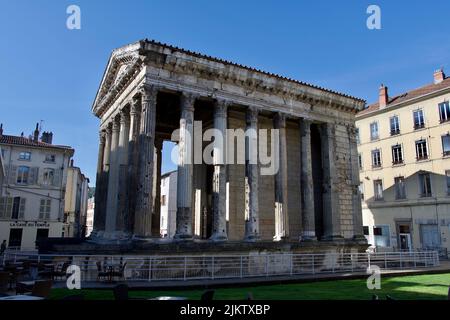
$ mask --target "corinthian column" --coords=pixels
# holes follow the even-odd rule
[[[95,232],[102,230],[104,230],[105,226],[105,211],[102,207],[103,203],[101,197],[105,194],[104,181],[104,177],[103,162],[105,150],[106,132],[105,130],[101,130],[99,136],[99,148],[97,166],[96,182],[95,197],[95,213],[94,228]]]
[[[126,193],[127,191],[126,202],[125,220],[127,223],[127,232],[131,233],[134,229],[135,213],[136,204],[138,164],[138,140],[140,128],[140,118],[139,114],[141,101],[139,98],[135,97],[132,101],[130,108],[130,126],[128,140],[128,175]]]
[[[127,232],[127,226],[126,228],[127,221],[125,220],[127,215],[126,212],[127,211],[126,204],[127,189],[128,153],[128,146],[129,142],[128,138],[129,134],[130,120],[128,110],[122,109],[120,113],[120,129],[118,149],[118,162],[119,168],[118,191],[118,212],[116,222],[116,230],[120,231],[124,234],[128,233]]]
[[[112,128],[111,142],[110,153],[110,164],[108,184],[107,202],[106,211],[105,232],[110,235],[116,230],[117,205],[118,195],[118,179],[119,175],[118,156],[118,150],[119,134],[120,126],[118,121],[114,118]]]
[[[154,167],[154,184],[153,197],[154,197],[153,201],[154,205],[153,205],[152,228],[152,234],[155,238],[160,236],[160,215],[161,203],[160,199],[161,195],[161,176],[162,154],[163,140],[160,138],[156,138],[155,143],[155,148],[154,163],[156,164]]]
[[[356,130],[355,126],[351,125],[347,127],[349,139],[350,151],[349,171],[351,175],[352,201],[353,223],[353,238],[356,240],[364,240],[366,239],[363,234],[363,228],[361,200],[361,196],[359,188],[360,182],[358,157],[356,135]]]
[[[246,205],[245,212],[245,241],[256,241],[260,239],[259,226],[259,209],[258,192],[259,188],[258,155],[258,110],[253,107],[248,107],[246,114],[246,133],[248,133],[246,141],[245,181],[246,185],[245,190],[245,201]]]
[[[181,97],[181,111],[179,137],[179,156],[177,174],[177,194],[176,233],[174,237],[176,239],[183,239],[185,240],[192,239],[192,200],[193,168],[193,133],[194,111],[194,105],[196,98],[193,94],[183,93]]]
[[[227,240],[226,223],[226,182],[227,178],[226,167],[226,146],[227,114],[228,102],[226,101],[220,100],[216,102],[214,110],[214,128],[216,129],[219,136],[215,136],[213,157],[214,165],[213,181],[212,185],[213,191],[212,199],[213,205],[213,232],[210,240],[219,241],[223,241]]]
[[[279,130],[278,153],[275,157],[278,156],[279,164],[278,170],[275,176],[275,233],[274,240],[279,241],[289,237],[289,228],[287,204],[287,165],[286,132],[286,119],[285,114],[277,113],[274,119],[274,128]]]
[[[316,240],[315,227],[314,193],[313,187],[312,170],[311,141],[311,120],[303,119],[300,123],[301,145],[301,178],[302,200],[302,206],[303,210],[302,215],[302,223],[303,227],[302,234],[302,240]]]
[[[156,113],[157,89],[152,86],[144,86],[141,91],[141,96],[142,102],[141,109],[141,119],[139,135],[139,154],[138,177],[135,218],[135,224],[134,233],[136,237],[151,237],[151,233],[152,203],[153,171],[154,161],[153,163],[154,151],[155,127]]]
[[[335,156],[336,152],[335,145],[335,125],[332,123],[328,123],[321,126],[321,132],[323,171],[323,196],[322,194],[323,202],[323,213],[324,236],[323,240],[336,240],[342,238],[340,226],[340,215],[337,190],[336,189],[336,179]]]

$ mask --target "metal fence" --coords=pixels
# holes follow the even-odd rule
[[[190,280],[199,279],[217,279],[300,275],[364,272],[370,267],[376,265],[382,270],[395,270],[424,268],[439,266],[439,256],[437,251],[419,251],[415,252],[352,253],[301,254],[281,253],[273,254],[227,255],[160,256],[102,255],[66,255],[26,254],[18,252],[11,252],[4,255],[2,263],[35,262],[34,265],[59,265],[65,262],[79,266],[81,271],[81,280],[86,281],[98,281],[99,265],[103,268],[107,266],[118,267],[126,263],[124,271],[123,280],[132,281]]]

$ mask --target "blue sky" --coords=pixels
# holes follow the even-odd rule
[[[54,143],[74,146],[76,150],[74,161],[94,182],[98,144],[98,119],[92,115],[90,110],[110,53],[114,48],[145,38],[149,38],[294,78],[360,97],[372,102],[377,99],[379,83],[387,84],[391,95],[431,82],[433,70],[443,66],[450,74],[450,24],[447,19],[450,9],[449,1],[346,1],[202,1],[155,1],[151,0],[105,1],[95,0],[83,1],[45,0],[37,1],[1,1],[0,8],[0,121],[4,124],[5,134],[31,133],[36,122],[43,120],[43,130],[54,131]],[[366,9],[371,3],[381,7],[382,30],[369,30],[366,26]],[[66,25],[66,7],[76,3],[81,9],[81,30],[67,30]],[[165,152],[163,171],[172,169],[169,154]]]

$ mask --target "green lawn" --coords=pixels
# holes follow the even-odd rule
[[[420,299],[447,299],[448,289],[450,282],[450,273],[444,274],[420,275],[381,278],[381,290],[368,290],[366,284],[366,279],[327,281],[293,284],[287,284],[231,288],[223,288],[215,289],[214,299],[226,300],[227,299],[244,299],[250,291],[253,295],[254,299],[261,299],[284,300],[330,299],[334,300],[341,299],[349,299],[354,300],[367,299],[371,299],[372,295],[376,294],[383,300],[387,294],[396,299],[409,299],[413,300]],[[83,290],[53,289],[50,299],[59,299],[65,296],[81,293],[85,295],[85,299],[103,299],[101,300],[113,299],[112,290],[91,290],[87,289]],[[144,297],[148,298],[167,295],[172,296],[183,296],[192,299],[199,299],[204,290],[199,290],[147,291],[142,290],[140,291],[130,291],[130,297]]]

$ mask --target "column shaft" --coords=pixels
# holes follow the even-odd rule
[[[302,234],[302,240],[316,240],[315,227],[314,191],[313,189],[312,168],[311,143],[311,121],[304,119],[300,123],[301,145],[301,178],[302,200],[302,223],[303,227]]]
[[[258,155],[258,110],[253,107],[248,107],[246,114],[246,131],[248,134],[246,139],[245,174],[245,199],[246,206],[245,211],[245,236],[244,240],[249,241],[256,241],[260,239],[259,210],[259,178]]]
[[[106,132],[104,130],[100,132],[99,143],[99,149],[97,165],[96,181],[95,198],[95,208],[94,230],[97,232],[101,230],[104,230],[105,226],[105,211],[102,207],[102,197],[105,193],[104,192],[104,177],[103,162],[105,150]]]
[[[353,224],[353,237],[358,240],[365,240],[363,233],[362,209],[361,202],[361,196],[359,188],[360,183],[359,170],[358,156],[356,136],[356,129],[353,125],[347,127],[348,131],[350,150],[349,172],[351,173],[352,202]]]
[[[152,229],[152,234],[155,238],[160,236],[160,219],[161,199],[160,201],[161,193],[161,176],[162,156],[162,152],[163,140],[157,138],[155,142],[155,153],[154,160],[155,164],[154,173],[154,191],[153,193],[154,197],[153,202],[154,202],[153,206]]]
[[[126,206],[127,188],[128,159],[128,153],[130,120],[128,111],[123,109],[120,114],[120,128],[118,150],[119,180],[118,178],[118,210],[116,222],[116,230],[122,232],[123,235],[127,235],[127,222],[126,220],[127,216],[126,212],[127,210]]]
[[[181,97],[181,111],[179,137],[179,160],[177,174],[177,196],[176,233],[174,237],[176,239],[192,239],[192,199],[193,167],[193,133],[194,109],[195,95],[184,93]]]
[[[132,102],[130,108],[130,126],[128,140],[128,175],[126,193],[126,210],[124,219],[127,223],[126,231],[131,234],[134,230],[135,214],[136,202],[138,174],[138,140],[140,128],[140,118],[139,113],[141,100],[135,97]]]
[[[336,179],[335,156],[336,152],[335,147],[335,127],[334,123],[329,123],[322,125],[321,130],[323,172],[324,174],[323,179],[323,209],[324,213],[323,216],[324,236],[323,240],[333,240],[341,238],[340,221],[340,213],[338,199],[338,194],[336,188]]]
[[[222,100],[216,101],[214,112],[214,127],[221,136],[215,137],[213,159],[214,163],[213,184],[212,182],[213,190],[212,198],[213,204],[213,232],[210,240],[219,241],[227,240],[226,221],[226,182],[227,178],[226,167],[226,150],[227,110],[227,102]]]
[[[274,157],[278,157],[278,170],[275,176],[275,233],[274,240],[279,241],[289,237],[289,227],[287,201],[288,190],[287,189],[287,170],[286,127],[286,120],[285,115],[281,113],[276,113],[274,120],[274,128],[279,131],[279,138],[277,151]]]
[[[139,155],[138,178],[135,217],[135,225],[134,232],[136,237],[151,237],[151,231],[152,206],[153,170],[153,166],[155,130],[156,111],[157,91],[156,87],[144,87],[141,93],[142,104],[140,130],[139,135]]]
[[[113,233],[116,229],[117,206],[118,192],[118,180],[119,176],[118,174],[119,170],[118,161],[118,153],[119,131],[120,127],[118,121],[114,119],[112,129],[110,153],[110,164],[108,184],[107,201],[106,212],[105,231],[109,234]]]

